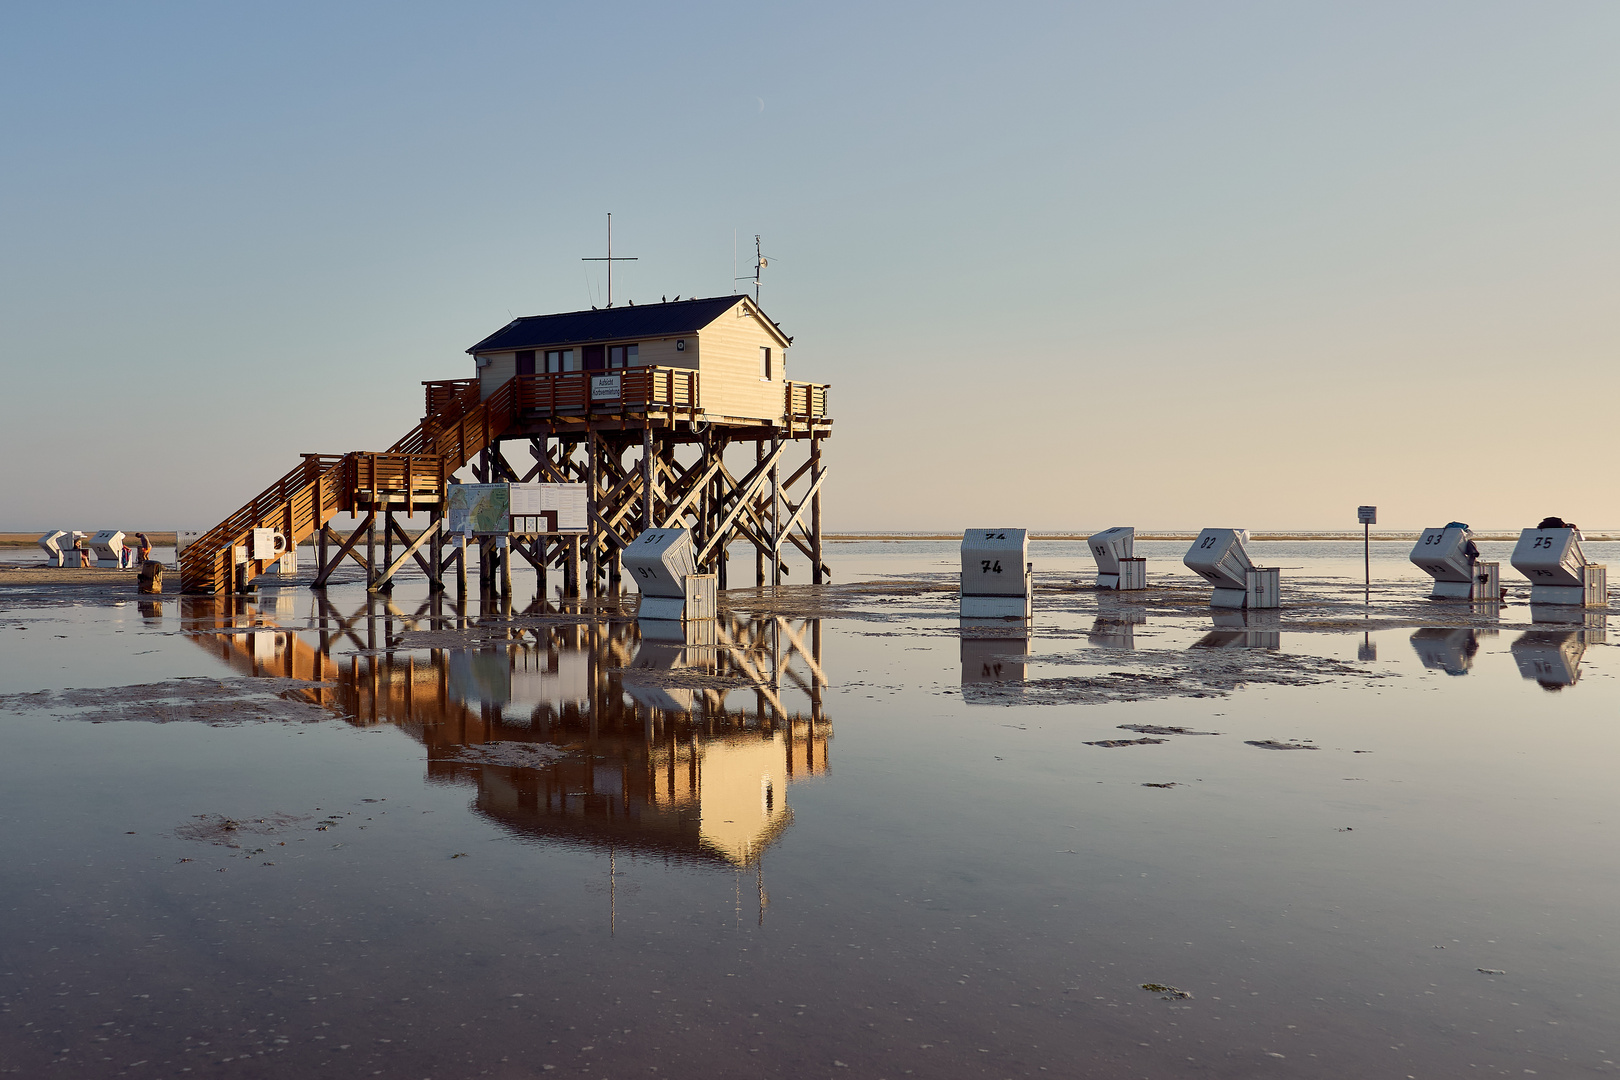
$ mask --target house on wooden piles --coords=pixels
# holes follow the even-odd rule
[[[786,377],[787,353],[792,341],[747,295],[727,296],[518,318],[467,350],[475,359],[482,392],[486,399],[515,376],[580,374],[573,379],[557,380],[559,388],[569,383],[590,387],[597,403],[613,392],[614,380],[594,381],[590,378],[648,369],[684,373],[707,419],[723,423],[781,424],[785,412],[824,415],[824,408],[795,407],[790,387],[807,387],[811,384],[790,384]]]

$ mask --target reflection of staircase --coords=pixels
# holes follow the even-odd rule
[[[236,547],[248,545],[254,528],[272,529],[282,534],[289,549],[313,535],[337,514],[368,513],[389,508],[409,513],[421,508],[440,508],[449,477],[495,440],[512,423],[515,383],[509,382],[482,402],[477,379],[426,383],[425,419],[385,452],[335,456],[306,454],[302,463],[233,514],[186,547],[179,559],[182,590],[188,593],[221,593],[243,588],[276,560],[247,560],[233,578]]]

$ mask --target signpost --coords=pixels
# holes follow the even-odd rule
[[[1377,506],[1362,505],[1358,507],[1358,518],[1364,527],[1364,569],[1365,573],[1364,598],[1364,603],[1370,603],[1370,525],[1376,523],[1377,517]]]

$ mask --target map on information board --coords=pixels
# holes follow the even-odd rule
[[[508,484],[452,484],[448,486],[447,514],[449,534],[506,534],[509,530],[509,499]]]

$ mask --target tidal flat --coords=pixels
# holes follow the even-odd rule
[[[828,546],[835,585],[730,590],[714,629],[675,635],[637,625],[633,596],[564,603],[518,572],[510,605],[430,597],[421,577],[402,577],[389,597],[340,578],[324,593],[268,583],[251,599],[128,596],[108,586],[0,580],[0,859],[0,1071],[22,1076],[749,1077],[1403,1077],[1612,1075],[1620,1058],[1620,694],[1606,614],[1532,607],[1501,543],[1480,546],[1503,564],[1504,604],[1433,603],[1403,544],[1374,544],[1373,587],[1364,593],[1360,542],[1252,543],[1255,561],[1284,568],[1282,610],[1213,613],[1177,542],[1139,542],[1151,588],[1137,595],[1096,592],[1084,543],[1035,541],[1036,605],[1030,625],[957,619],[954,543],[859,541]],[[1620,544],[1588,543],[1591,559],[1620,564]]]

